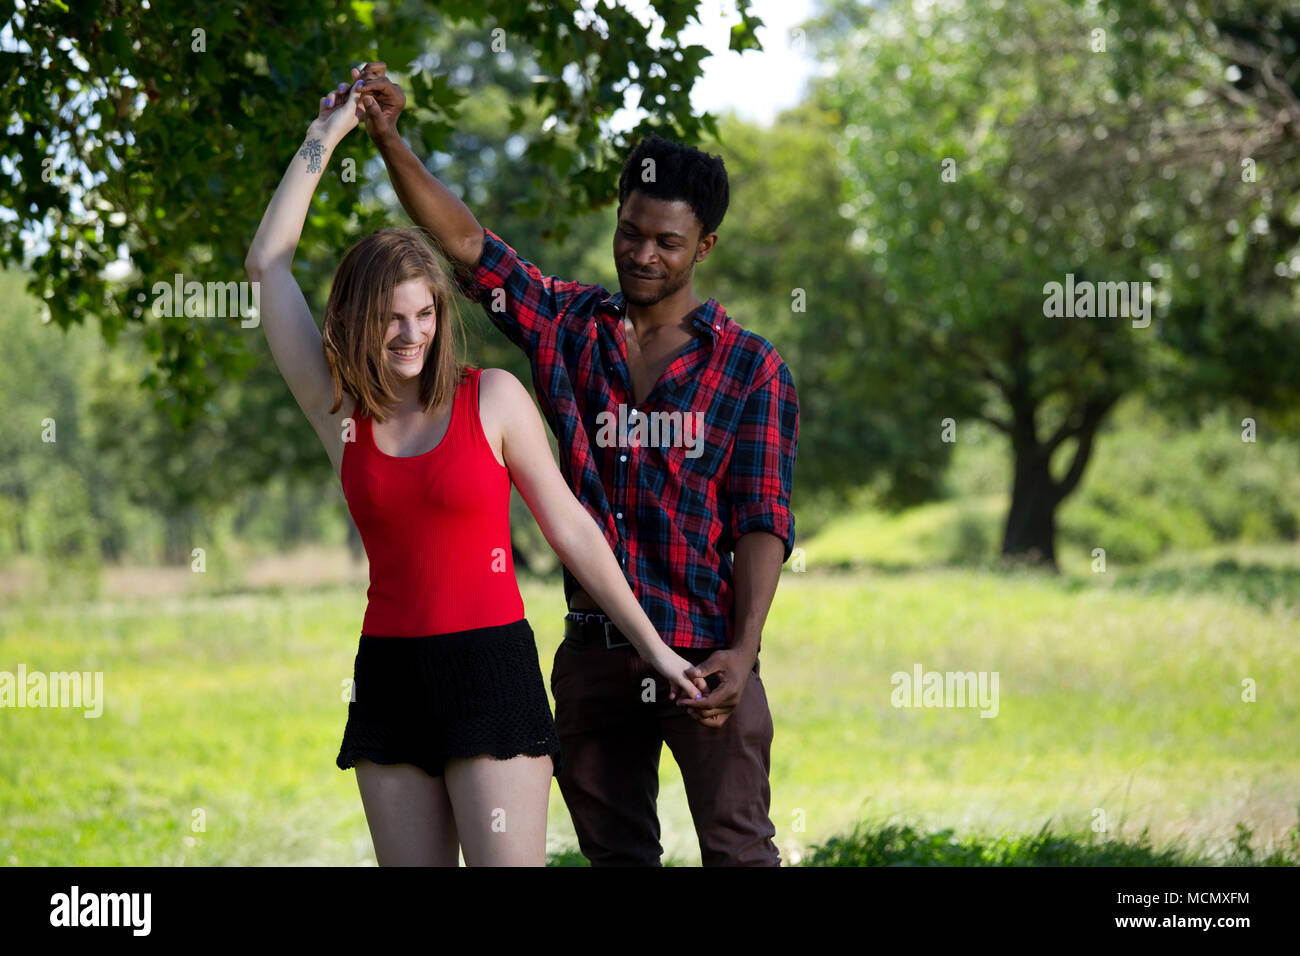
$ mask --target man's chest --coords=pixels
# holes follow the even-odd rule
[[[661,334],[640,339],[634,334],[624,334],[623,348],[633,401],[639,404],[644,403],[673,363],[696,344],[696,335],[678,332]]]
[[[561,446],[565,464],[579,470],[592,465],[604,480],[616,474],[648,481],[702,483],[721,477],[740,426],[752,369],[749,351],[735,348],[715,325],[711,330],[696,326],[695,334],[645,337],[640,342],[623,334],[620,317],[605,316],[572,324],[533,357],[537,399]]]
[[[559,415],[573,430],[560,423],[559,431],[582,448],[576,459],[590,463],[608,485],[642,484],[659,493],[681,484],[703,491],[705,487],[723,478],[744,405],[741,384],[717,366],[722,357],[694,346],[653,356],[646,362],[624,362],[621,356],[595,350],[569,369],[572,392],[562,387],[556,391],[569,396],[572,402],[558,401],[556,411],[568,406],[572,413]]]

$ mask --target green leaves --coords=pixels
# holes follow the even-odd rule
[[[374,29],[374,13],[375,3],[370,0],[352,0],[351,4],[352,12],[359,22],[368,29]]]
[[[1119,5],[1102,18],[1093,4],[1040,0],[992,8],[972,2],[955,4],[940,17],[929,7],[900,3],[865,11],[849,3],[830,2],[818,32],[840,64],[823,86],[822,103],[844,121],[834,140],[844,159],[855,238],[884,287],[887,307],[879,318],[916,357],[912,380],[953,382],[944,414],[1017,422],[1018,453],[1031,458],[1081,409],[1101,407],[1115,395],[1137,390],[1195,404],[1247,396],[1257,411],[1283,409],[1299,396],[1300,335],[1293,282],[1278,283],[1277,264],[1300,252],[1300,231],[1282,225],[1282,211],[1270,197],[1300,192],[1300,150],[1249,130],[1271,106],[1263,84],[1226,92],[1213,29],[1190,29],[1188,5],[1156,0]],[[1122,316],[1065,318],[1044,313],[1044,285],[1068,276],[1090,283],[1148,283],[1155,291],[1151,329],[1135,329]],[[1236,182],[1247,145],[1273,162],[1267,188]],[[1257,4],[1235,4],[1239,40],[1262,13]],[[1300,44],[1300,24],[1279,39],[1253,35],[1261,50]],[[1268,319],[1290,309],[1289,333],[1270,334]],[[1246,61],[1253,55],[1237,41],[1232,48]]]
[[[529,178],[504,181],[514,198],[531,199],[553,235],[564,235],[567,220],[612,197],[626,138],[608,137],[600,123],[622,105],[622,87],[642,83],[654,119],[692,141],[713,128],[711,117],[695,117],[688,98],[703,54],[697,46],[678,50],[677,34],[695,15],[697,0],[659,3],[666,25],[659,49],[649,47],[646,28],[622,8],[596,7],[608,30],[580,32],[574,24],[576,2],[522,5],[513,0],[449,0],[419,5],[336,0],[231,7],[190,0],[146,8],[139,0],[123,0],[74,17],[63,3],[30,4],[13,29],[16,49],[0,50],[0,99],[9,126],[22,131],[10,146],[19,178],[0,177],[0,202],[17,216],[0,222],[0,262],[22,260],[24,231],[51,237],[52,249],[34,259],[33,285],[61,326],[97,319],[106,336],[137,322],[159,330],[146,340],[158,374],[145,380],[156,385],[179,423],[192,426],[238,368],[250,335],[228,339],[211,324],[190,318],[158,319],[135,298],[138,289],[177,274],[203,282],[243,281],[242,260],[260,217],[322,95],[365,58],[382,58],[409,91],[412,104],[400,121],[402,132],[428,156],[446,151],[463,128],[462,111],[469,96],[505,99],[499,119],[530,141],[528,159],[548,171],[548,181],[531,197]],[[383,174],[361,132],[335,154],[304,232],[300,259],[323,284],[359,222],[377,220],[370,205]],[[102,272],[124,243],[137,275],[110,281]],[[358,159],[356,182],[340,182],[338,164],[348,156]],[[458,171],[464,183],[487,179],[478,168]],[[572,63],[581,79],[572,87],[560,78]],[[106,225],[113,211],[126,218],[119,228]]]
[[[417,104],[442,113],[452,119],[456,118],[458,105],[467,95],[463,90],[453,87],[449,77],[444,74],[431,75],[421,71],[413,71],[409,77],[411,86],[418,96]]]
[[[763,26],[763,21],[759,18],[750,14],[748,0],[743,0],[743,9],[738,3],[738,11],[742,19],[740,23],[733,26],[730,31],[729,50],[741,52],[748,49],[761,49],[762,47],[756,35],[757,28]]]

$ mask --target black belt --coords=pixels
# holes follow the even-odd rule
[[[565,615],[564,639],[580,645],[592,644],[610,649],[633,645],[615,626],[612,620],[601,612],[579,611],[571,611]]]

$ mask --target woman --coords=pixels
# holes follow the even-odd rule
[[[597,524],[571,494],[552,457],[539,416],[525,387],[504,369],[464,369],[456,358],[457,328],[450,283],[438,259],[414,230],[383,229],[354,245],[341,262],[327,303],[323,337],[290,270],[310,201],[332,151],[362,116],[356,85],[326,97],[264,215],[245,262],[250,278],[260,283],[261,322],[278,367],[328,453],[371,561],[368,603],[355,663],[353,696],[337,766],[354,768],[379,865],[457,865],[459,849],[469,865],[543,865],[550,779],[558,768],[559,745],[532,635],[514,577],[508,523],[509,489],[513,480],[553,549],[641,654],[666,679],[669,696],[707,692],[705,681],[684,677],[689,664],[661,639],[633,595]]]

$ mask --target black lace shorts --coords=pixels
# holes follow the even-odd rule
[[[421,637],[379,637],[362,634],[354,663],[353,696],[336,765],[346,771],[361,757],[382,764],[411,763],[433,776],[441,776],[447,759],[486,756],[504,759],[520,755],[553,757],[555,775],[559,773],[559,740],[541,673],[533,632],[525,618],[510,624]]]

